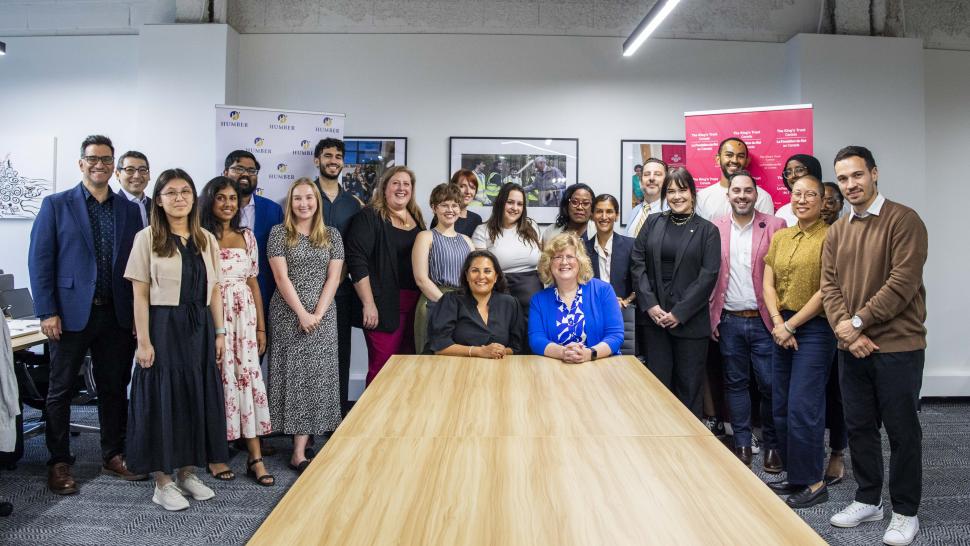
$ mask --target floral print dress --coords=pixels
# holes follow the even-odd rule
[[[224,362],[222,373],[225,397],[227,441],[241,438],[252,438],[270,433],[272,429],[266,389],[261,370],[256,336],[257,312],[253,294],[246,281],[258,275],[258,254],[256,238],[249,229],[243,231],[246,248],[220,248],[221,269],[223,276],[222,291],[226,333]]]

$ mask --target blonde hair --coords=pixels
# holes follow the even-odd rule
[[[391,222],[390,212],[386,202],[385,192],[390,179],[396,174],[400,172],[405,172],[410,178],[412,192],[409,200],[406,205],[406,209],[414,219],[416,223],[421,230],[425,230],[425,225],[421,211],[415,200],[415,194],[416,180],[414,172],[405,166],[400,164],[385,171],[378,186],[369,202],[368,206],[375,210],[382,219],[386,222]]]
[[[579,266],[578,283],[585,284],[593,278],[592,262],[586,252],[585,246],[579,237],[570,231],[556,236],[544,246],[537,268],[538,274],[543,284],[548,286],[555,282],[551,272],[551,264],[553,256],[562,252],[571,246],[575,251]]]
[[[291,248],[298,244],[300,235],[297,229],[297,222],[292,206],[293,194],[296,188],[302,185],[306,185],[310,187],[317,203],[316,211],[313,216],[308,237],[312,246],[319,248],[328,248],[331,243],[329,233],[324,221],[321,197],[320,192],[313,180],[307,177],[301,177],[292,183],[288,190],[285,205],[284,226],[286,233],[286,245]]]

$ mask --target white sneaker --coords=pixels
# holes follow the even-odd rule
[[[917,516],[906,516],[893,512],[891,522],[884,535],[883,542],[888,545],[895,546],[905,546],[912,543],[919,529],[919,522]]]
[[[183,496],[182,492],[175,483],[170,482],[160,489],[155,485],[152,501],[161,506],[166,510],[171,511],[179,511],[189,508],[189,502]]]
[[[200,501],[209,500],[215,496],[214,491],[203,483],[194,473],[188,473],[185,478],[178,481],[178,486],[186,496],[191,495],[195,500]]]
[[[844,528],[848,528],[855,527],[864,522],[870,522],[882,520],[884,516],[881,504],[877,506],[863,503],[854,501],[841,511],[831,516],[830,523],[834,526]]]
[[[752,454],[759,454],[761,451],[761,442],[756,435],[752,435],[752,439],[751,446]]]

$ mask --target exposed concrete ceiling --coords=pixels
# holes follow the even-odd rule
[[[185,22],[228,22],[241,33],[439,33],[516,34],[626,37],[656,0],[45,0],[0,0],[0,36],[67,34],[136,33],[141,24]],[[683,0],[656,36],[669,38],[785,42],[797,33],[828,33],[922,38],[926,48],[970,50],[970,0]]]

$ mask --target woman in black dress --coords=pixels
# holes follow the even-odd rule
[[[470,253],[464,261],[459,290],[445,293],[431,311],[428,330],[429,347],[437,355],[468,356],[498,359],[510,354],[520,353],[523,345],[521,308],[515,298],[506,293],[507,287],[505,277],[495,256],[485,250],[477,250]]]
[[[155,486],[152,500],[167,510],[182,510],[189,506],[184,496],[206,501],[216,494],[194,474],[192,467],[203,467],[208,463],[224,463],[228,460],[224,399],[220,370],[224,347],[223,311],[220,288],[219,243],[212,234],[200,227],[195,186],[188,174],[179,168],[163,171],[156,182],[150,226],[137,234],[125,273],[133,285],[135,322],[138,341],[135,357],[138,364],[132,376],[127,436],[128,467],[139,473],[154,472]],[[176,482],[169,474],[177,469]]]

